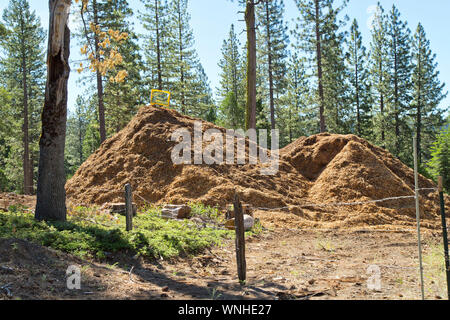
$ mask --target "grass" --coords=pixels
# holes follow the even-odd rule
[[[429,248],[426,253],[423,257],[424,271],[424,278],[426,293],[432,296],[438,296],[445,299],[447,298],[447,288],[445,266],[444,253],[443,244],[435,243],[428,243]]]
[[[220,244],[224,238],[232,237],[233,232],[208,228],[195,228],[190,221],[165,220],[160,217],[161,213],[160,208],[148,208],[133,219],[134,230],[130,232],[125,232],[125,217],[106,214],[95,208],[74,207],[68,209],[68,221],[63,223],[53,222],[37,222],[32,215],[21,208],[10,207],[8,212],[0,212],[0,238],[14,238],[23,239],[85,258],[95,258],[102,261],[111,253],[125,252],[147,258],[161,258],[168,259],[182,255],[196,254],[209,247]],[[193,214],[207,216],[211,219],[219,221],[218,210],[197,204],[193,209]]]

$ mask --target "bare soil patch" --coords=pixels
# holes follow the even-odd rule
[[[229,241],[199,256],[168,261],[161,260],[150,262],[124,256],[115,256],[109,264],[84,260],[24,241],[12,239],[0,240],[0,287],[8,285],[8,290],[0,289],[0,299],[203,299],[337,299],[341,300],[394,299],[420,299],[416,241],[414,233],[400,232],[351,232],[289,231],[267,231],[266,233],[247,241],[247,281],[245,287],[238,284],[233,241]],[[82,271],[82,290],[67,290],[65,271],[69,265],[78,265]],[[427,299],[445,298],[437,278],[433,277],[425,263]],[[381,290],[374,291],[367,288],[368,267],[375,264],[381,268]],[[440,241],[436,236],[428,232],[425,236],[424,255],[428,254],[431,249],[430,244]]]

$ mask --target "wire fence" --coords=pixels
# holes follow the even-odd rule
[[[343,206],[354,206],[379,203],[398,200],[415,199],[415,195],[407,195],[403,196],[390,197],[365,201],[345,202],[319,203],[307,203],[296,205],[290,205],[278,207],[250,207],[255,210],[266,211],[289,211],[290,209],[297,208],[301,209],[312,208],[336,207]],[[141,201],[150,206],[155,206],[155,203],[145,198],[134,190],[132,194],[141,200]],[[124,193],[124,191],[115,190],[107,189],[94,189],[98,192],[115,193]],[[437,188],[421,188],[417,191],[437,191]],[[226,207],[221,207],[218,209],[226,209]],[[164,206],[168,204],[160,204],[160,206]]]
[[[286,211],[297,208],[301,209],[330,207],[353,206],[381,203],[390,201],[410,199],[415,199],[415,195],[405,195],[403,196],[389,197],[381,199],[377,199],[364,201],[346,202],[320,203],[306,203],[298,205],[289,205],[277,207],[249,207],[254,210],[279,212]],[[224,228],[219,224],[208,223],[204,221],[200,222],[190,219],[188,226],[193,226],[197,228],[208,228],[218,230],[230,230],[225,228]],[[136,197],[142,202],[150,207],[154,207],[156,203],[149,200],[144,197],[135,190],[132,193],[136,201]],[[124,194],[124,191],[120,190],[102,189],[96,189],[94,190],[97,192]],[[438,188],[421,188],[417,191],[438,191]],[[85,221],[108,226],[89,219],[82,219]],[[377,231],[381,232],[384,230],[376,230],[364,229],[363,232]],[[217,206],[216,209],[225,210],[228,208],[223,206],[221,207]],[[159,207],[163,207],[168,204],[158,204]],[[388,231],[392,233],[392,230]]]

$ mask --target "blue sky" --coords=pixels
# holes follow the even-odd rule
[[[223,0],[189,0],[189,8],[191,19],[191,24],[195,37],[195,46],[203,66],[209,78],[213,92],[218,85],[219,80],[218,75],[220,71],[217,64],[221,56],[221,46],[229,31],[230,25],[234,23],[238,34],[242,32],[240,36],[242,44],[245,40],[244,27],[243,14],[237,12],[243,9],[238,6],[237,1]],[[430,41],[433,52],[437,54],[437,60],[439,67],[441,81],[446,83],[446,90],[450,89],[450,43],[449,39],[450,21],[448,17],[450,10],[450,0],[380,0],[381,5],[388,11],[394,3],[401,13],[403,20],[407,20],[410,29],[413,33],[420,21],[423,25]],[[365,46],[369,48],[370,32],[367,23],[371,16],[370,8],[376,5],[377,0],[350,0],[345,12],[351,19],[356,18],[359,23]],[[29,0],[32,8],[41,18],[41,22],[46,30],[48,25],[48,0]],[[78,75],[73,66],[69,86],[69,108],[72,109],[78,94],[84,94],[76,82]],[[285,21],[292,22],[299,15],[294,0],[284,0],[286,7]],[[72,41],[72,59],[79,59],[79,48],[76,41]],[[128,0],[135,12],[143,9],[142,3],[138,0]],[[441,105],[441,109],[446,110],[450,104],[450,95]],[[8,0],[0,0],[0,8],[1,12],[7,6]],[[135,24],[137,32],[143,31],[136,19]]]

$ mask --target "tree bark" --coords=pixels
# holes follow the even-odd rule
[[[23,159],[24,186],[24,194],[31,195],[33,192],[33,181],[30,168],[30,163],[29,136],[29,122],[28,91],[27,75],[26,54],[25,49],[23,49],[22,56],[22,73],[23,102],[23,144],[24,148]]]
[[[247,129],[256,129],[256,45],[255,8],[255,4],[254,0],[248,0],[246,6],[245,18],[246,22],[247,34],[247,53],[248,57],[247,74],[247,94],[246,123]]]
[[[324,99],[323,78],[322,63],[321,40],[321,35],[319,21],[319,0],[315,0],[315,21],[316,43],[316,55],[317,63],[318,79],[319,95],[319,99],[320,129],[321,133],[326,132],[326,127],[324,111]]]
[[[383,69],[382,62],[381,60],[379,64],[380,78],[380,103],[381,123],[381,137],[383,144],[383,146],[381,147],[385,148],[384,141],[385,143],[385,131],[384,126],[385,128],[384,111],[384,95],[382,85],[383,87]]]
[[[269,95],[270,105],[271,125],[271,129],[275,131],[275,118],[274,95],[274,91],[272,63],[272,47],[270,29],[270,20],[269,5],[268,1],[265,2],[266,16],[266,29],[267,37],[268,59],[268,63],[269,85]]]
[[[100,138],[100,142],[103,143],[106,139],[106,130],[105,111],[103,93],[103,81],[102,76],[99,70],[97,70],[96,73],[97,84],[98,102],[99,124]],[[97,34],[94,34],[95,54],[97,60],[100,60],[99,47],[99,39]],[[94,24],[98,27],[98,16],[97,1],[93,0],[93,4]],[[89,39],[86,40],[89,41]]]
[[[358,69],[359,63],[358,54],[356,37],[355,36],[354,46],[355,66],[355,81],[356,99],[357,119],[357,130],[358,134],[360,137],[362,136],[361,125],[360,102],[360,92],[359,87],[360,89],[359,80],[359,67]]]
[[[39,167],[37,189],[37,201],[35,213],[35,219],[41,220],[66,221],[66,206],[64,157],[67,111],[67,87],[70,71],[68,60],[70,53],[70,31],[68,27],[68,22],[71,0],[49,0],[49,32],[47,66],[47,80],[45,94],[45,100],[42,115],[42,132],[39,145],[40,149]]]
[[[163,90],[162,81],[162,76],[161,55],[160,35],[159,14],[159,8],[158,4],[159,0],[155,0],[155,9],[156,29],[156,37],[157,51],[157,61],[158,67],[157,65],[158,81],[158,88],[159,90]]]
[[[396,153],[397,157],[399,155],[400,147],[399,143],[400,135],[399,110],[400,112],[399,99],[399,90],[398,69],[398,61],[397,46],[397,42],[395,38],[393,43],[394,47],[393,49],[394,51],[394,92],[395,106],[394,110],[395,122],[395,129],[396,139],[395,143]]]
[[[182,113],[186,115],[186,109],[185,88],[185,74],[183,64],[184,64],[183,49],[182,24],[181,9],[179,5],[178,7],[178,19],[179,23],[178,28],[179,38],[179,42],[180,64],[180,71],[181,93],[181,105]]]

